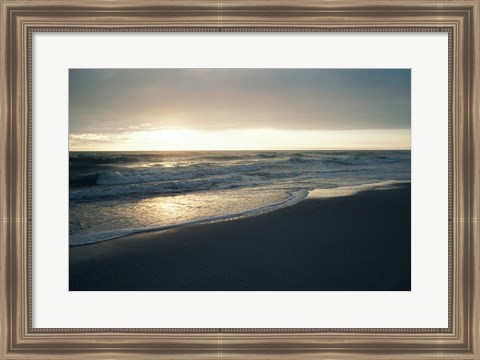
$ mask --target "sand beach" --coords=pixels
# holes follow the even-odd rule
[[[345,196],[321,198],[308,198],[295,205],[271,212],[254,216],[211,223],[205,223],[159,231],[139,233],[99,243],[69,248],[70,271],[69,276],[69,290],[74,291],[321,291],[409,291],[411,284],[411,253],[410,183],[382,189],[367,190]]]

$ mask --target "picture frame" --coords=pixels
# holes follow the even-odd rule
[[[89,358],[190,359],[194,357],[234,359],[291,358],[426,359],[431,358],[480,359],[479,340],[480,277],[479,218],[479,151],[480,119],[479,66],[480,2],[476,0],[450,1],[312,1],[165,1],[73,1],[59,0],[17,1],[1,0],[0,114],[1,118],[0,205],[1,232],[0,245],[0,357],[6,359]],[[449,37],[449,198],[449,327],[440,329],[395,328],[371,329],[349,328],[340,329],[286,328],[190,328],[172,329],[108,328],[33,328],[32,323],[32,37],[34,32],[138,32],[194,31],[199,32],[380,32],[446,32]]]

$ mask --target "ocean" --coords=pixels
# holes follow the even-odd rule
[[[157,230],[206,221],[224,220],[261,213],[296,204],[307,196],[310,191],[317,189],[330,189],[389,181],[409,181],[411,177],[411,162],[410,151],[233,151],[189,152],[70,152],[69,179],[69,245],[73,246],[103,241],[138,232]]]

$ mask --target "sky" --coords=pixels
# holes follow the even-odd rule
[[[409,69],[69,69],[69,146],[71,151],[208,150],[299,150],[332,149],[410,149],[411,74]]]

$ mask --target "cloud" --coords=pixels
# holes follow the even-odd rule
[[[93,133],[112,133],[143,129],[189,128],[199,130],[266,128],[298,130],[398,129],[410,129],[410,70],[300,69],[72,69],[70,73],[70,130],[72,134]]]

